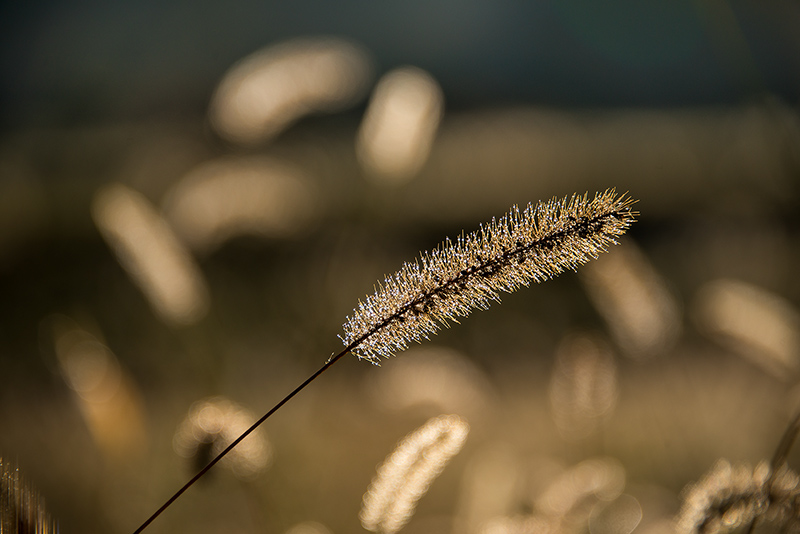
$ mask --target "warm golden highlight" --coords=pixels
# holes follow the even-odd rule
[[[353,316],[347,318],[341,338],[350,352],[373,363],[407,348],[410,342],[426,339],[443,325],[468,315],[474,308],[487,308],[492,301],[499,301],[500,291],[511,292],[530,283],[548,280],[569,269],[573,270],[606,250],[634,223],[636,214],[630,207],[635,201],[626,195],[618,195],[613,189],[597,194],[590,200],[588,194],[531,204],[522,212],[516,206],[498,221],[494,220],[473,233],[461,237],[454,243],[449,240],[430,253],[423,253],[417,261],[406,264],[354,310]]]
[[[683,506],[677,518],[676,529],[679,534],[713,534],[732,530],[751,523],[750,532],[754,521],[761,521],[777,531],[797,524],[800,513],[800,476],[785,465],[774,471],[767,462],[760,462],[754,469],[747,465],[733,465],[725,460],[719,460],[712,469],[698,482],[690,486],[685,493]]]
[[[631,207],[636,201],[611,189],[597,194],[590,200],[588,193],[531,205],[521,212],[516,206],[498,221],[494,219],[474,233],[461,237],[454,243],[448,240],[430,253],[425,253],[415,262],[406,264],[363,302],[347,320],[341,338],[346,346],[342,351],[329,357],[323,366],[299,385],[225,448],[146,520],[133,534],[138,534],[209,470],[268,418],[340,359],[350,352],[374,363],[408,347],[411,341],[419,341],[459,318],[469,315],[473,308],[487,308],[492,301],[499,301],[499,293],[549,279],[568,269],[574,269],[606,251],[633,223],[637,214]],[[365,511],[362,520],[365,528],[393,532],[400,528],[418,499],[438,472],[435,467],[409,470],[413,482],[407,482],[399,492],[390,491],[392,512],[371,503],[378,497],[365,498],[365,510],[377,510],[377,516]],[[424,454],[439,454],[440,448],[434,447]],[[370,494],[381,495],[384,491],[372,488]],[[451,456],[460,448],[460,443],[453,446]],[[446,460],[439,457],[437,465],[443,466]]]
[[[0,456],[0,534],[21,534],[25,533],[46,534],[58,532],[58,525],[49,515],[45,509],[43,498],[24,481],[17,466]]]
[[[443,415],[429,420],[422,426],[404,438],[378,469],[377,473],[364,497],[360,518],[363,527],[367,530],[389,534],[399,531],[410,519],[414,512],[417,502],[426,492],[453,456],[461,450],[469,431],[469,426],[463,419],[454,415]]]

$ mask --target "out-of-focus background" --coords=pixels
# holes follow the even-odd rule
[[[341,324],[377,281],[436,244],[528,202],[615,187],[639,199],[640,219],[618,247],[576,273],[519,292],[377,368],[348,356],[276,414],[226,462],[216,467],[150,527],[151,532],[335,534],[364,531],[358,515],[375,470],[400,439],[439,414],[455,414],[470,427],[462,448],[401,523],[405,533],[506,533],[551,530],[599,533],[670,532],[685,488],[723,458],[752,465],[771,456],[787,423],[800,406],[800,121],[800,3],[788,1],[523,2],[477,0],[409,2],[50,2],[0,5],[0,456],[14,463],[65,533],[131,533],[217,450],[341,349]]]

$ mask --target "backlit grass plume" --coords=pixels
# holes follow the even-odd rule
[[[43,498],[27,484],[16,465],[0,456],[0,534],[48,534],[58,532],[58,526],[45,510]]]
[[[362,526],[367,530],[389,534],[393,534],[401,529],[410,519],[414,512],[417,502],[428,490],[430,486],[450,461],[462,448],[469,432],[469,425],[457,415],[442,415],[431,419],[416,430],[405,437],[378,468],[377,472],[363,498],[362,508],[359,516]]]
[[[725,460],[719,460],[712,469],[698,482],[690,486],[684,496],[684,502],[676,523],[676,533],[681,534],[713,534],[730,531],[744,525],[751,524],[747,532],[752,532],[757,519],[777,532],[790,528],[796,532],[800,519],[800,476],[785,465],[775,472],[767,462],[760,462],[754,469],[745,464],[733,465]]]
[[[772,532],[797,532],[800,528],[800,475],[790,468],[787,461],[791,449],[800,433],[800,413],[798,413],[787,427],[770,462],[760,462],[753,470],[747,465],[734,465],[721,458],[711,470],[698,482],[689,486],[684,493],[684,502],[675,524],[677,534],[715,534],[729,531],[748,524],[746,534],[752,534],[759,523],[763,523]]]
[[[139,533],[195,482],[270,416],[343,356],[350,353],[375,363],[408,347],[409,343],[426,339],[441,327],[468,315],[475,308],[487,308],[492,301],[499,301],[499,292],[510,292],[534,282],[546,281],[569,269],[573,270],[607,250],[635,221],[636,212],[631,209],[635,201],[625,194],[619,196],[612,188],[591,198],[585,194],[528,205],[524,210],[514,207],[504,216],[453,242],[448,240],[430,253],[425,253],[413,263],[407,263],[355,309],[344,325],[343,350],[329,358],[322,367],[286,396],[205,466],[134,532]]]
[[[405,264],[358,307],[345,324],[342,339],[349,352],[375,363],[405,349],[411,341],[420,341],[460,317],[466,316],[475,308],[486,309],[492,301],[499,301],[499,292],[512,292],[520,287],[552,278],[568,269],[575,269],[606,250],[633,223],[635,214],[630,208],[634,201],[609,189],[591,199],[586,195],[528,205],[522,212],[516,206],[504,216],[453,242],[449,240],[430,253],[423,253],[417,261]]]

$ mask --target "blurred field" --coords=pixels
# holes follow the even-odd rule
[[[679,508],[681,490],[722,458],[753,463],[770,458],[788,421],[800,407],[800,282],[800,123],[796,109],[768,99],[741,107],[665,110],[567,111],[524,106],[444,112],[435,82],[416,72],[402,72],[382,110],[338,111],[366,98],[376,83],[349,51],[332,48],[344,57],[358,83],[322,95],[311,88],[256,124],[220,126],[212,108],[209,118],[10,132],[0,141],[0,455],[14,459],[65,532],[131,532],[198,469],[211,452],[200,436],[196,457],[174,437],[196,401],[222,395],[256,419],[340,349],[341,323],[375,283],[423,251],[505,212],[511,205],[614,187],[638,199],[639,221],[618,248],[579,271],[514,294],[378,368],[347,357],[261,427],[268,460],[215,468],[149,528],[150,532],[360,532],[360,504],[378,465],[402,437],[439,414],[458,414],[471,426],[465,445],[430,488],[403,532],[514,532],[511,518],[555,514],[558,478],[578,464],[613,473],[611,488],[581,496],[583,506],[562,529],[580,532],[663,532]],[[367,111],[388,130],[361,123]],[[232,422],[222,417],[204,431]]]

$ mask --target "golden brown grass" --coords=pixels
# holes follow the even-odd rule
[[[573,270],[607,250],[635,221],[636,212],[632,210],[633,199],[609,189],[590,198],[588,194],[530,204],[521,212],[516,206],[504,216],[453,242],[449,240],[414,263],[407,263],[359,306],[344,325],[344,348],[233,441],[170,498],[136,530],[135,534],[143,530],[193,484],[282,406],[346,354],[351,353],[375,363],[436,332],[440,327],[467,315],[475,308],[486,309],[492,301],[498,301],[500,291],[510,292],[534,282],[548,280],[569,269]]]

